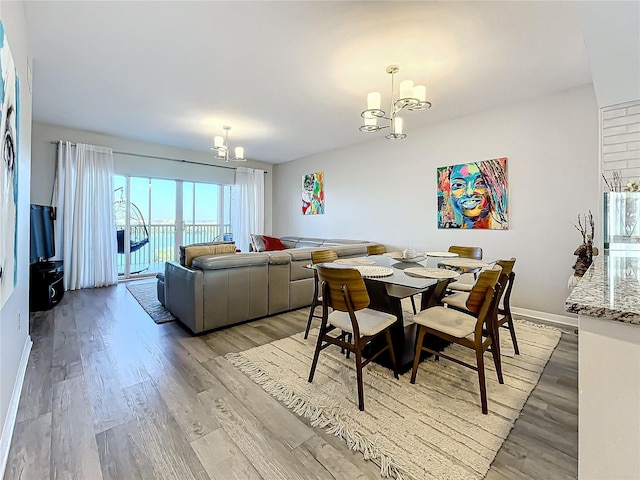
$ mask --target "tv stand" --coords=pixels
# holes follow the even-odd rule
[[[30,311],[35,311],[48,310],[57,305],[64,295],[63,274],[63,261],[44,261],[31,264],[30,275]]]

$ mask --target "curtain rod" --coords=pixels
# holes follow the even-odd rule
[[[237,167],[233,167],[220,165],[216,165],[199,162],[191,161],[193,160],[178,159],[166,157],[150,155],[140,154],[136,153],[113,150],[113,154],[129,155],[143,158],[158,159],[199,165],[208,166],[219,168],[232,169],[236,171]],[[51,144],[59,145],[60,142],[65,142],[63,139],[58,141],[50,141]],[[77,144],[73,142],[69,142],[73,147]],[[265,175],[269,172],[264,171]]]

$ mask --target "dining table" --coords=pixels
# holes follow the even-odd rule
[[[369,308],[394,315],[396,320],[391,327],[391,334],[399,372],[404,373],[411,369],[414,356],[418,329],[414,322],[405,322],[402,299],[421,294],[419,311],[440,304],[449,282],[457,277],[460,273],[447,269],[426,267],[427,256],[408,259],[399,258],[386,254],[355,258],[339,259],[334,262],[323,264],[331,267],[356,268],[362,274],[370,300]],[[375,360],[375,362],[392,369],[389,355],[382,355]],[[384,338],[379,338],[369,347],[373,352],[380,348],[376,341],[385,342]],[[366,358],[367,349],[363,352]]]

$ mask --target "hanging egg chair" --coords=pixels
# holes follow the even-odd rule
[[[140,210],[134,203],[130,202],[127,210],[127,203],[124,197],[124,191],[121,186],[114,191],[114,215],[116,227],[117,245],[117,250],[118,254],[125,254],[125,229],[127,216],[129,217],[130,235],[129,249],[132,254],[144,246],[149,242],[149,233],[143,216]]]

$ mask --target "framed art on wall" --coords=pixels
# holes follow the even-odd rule
[[[17,140],[19,86],[14,64],[2,23],[0,21],[0,68],[2,75],[0,89],[0,107],[1,111],[0,126],[0,133],[2,137],[0,145],[2,167],[0,177],[0,309],[4,305],[12,293],[17,282],[17,262],[18,182]]]
[[[509,228],[508,205],[507,159],[503,157],[489,160],[441,167],[437,169],[437,183],[438,228],[483,229],[507,230]]]
[[[303,175],[302,178],[302,213],[305,215],[311,215],[324,214],[324,179],[323,172],[316,172]]]

